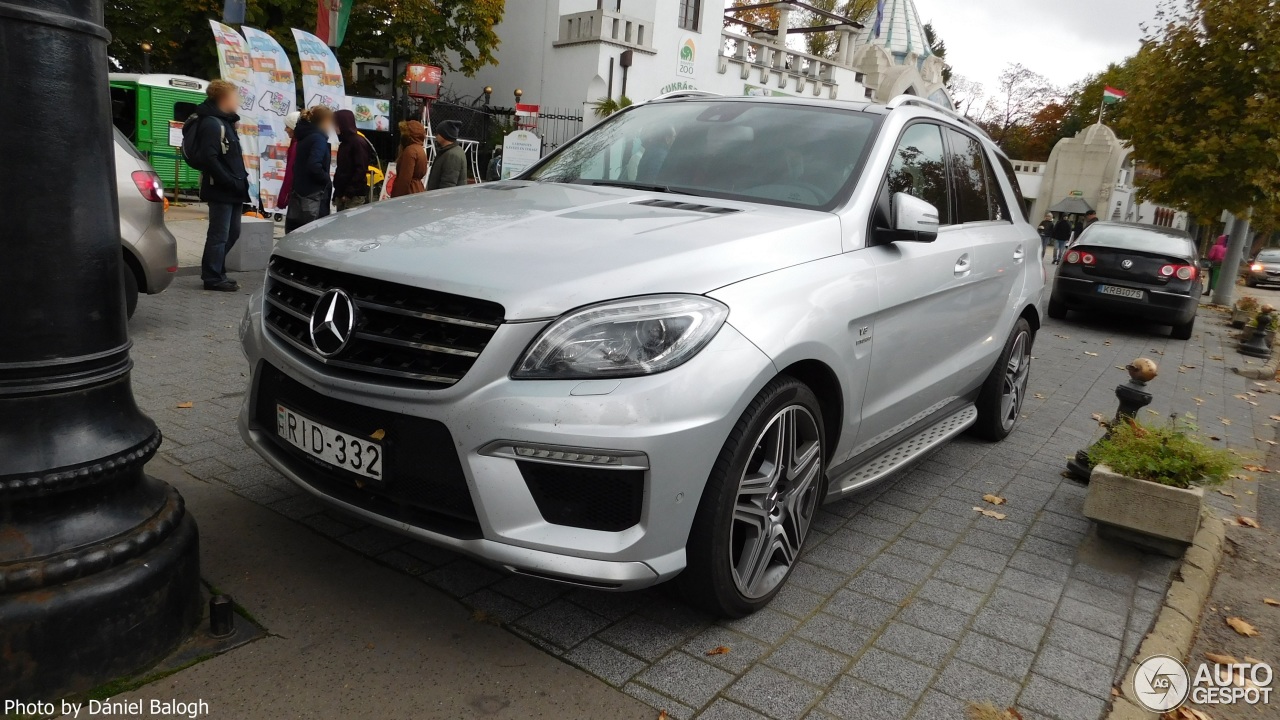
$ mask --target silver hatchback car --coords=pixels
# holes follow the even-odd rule
[[[271,260],[263,292],[251,299],[240,333],[253,376],[239,418],[243,438],[288,478],[325,502],[376,524],[480,558],[516,573],[594,588],[628,590],[677,578],[690,600],[721,615],[740,616],[758,610],[778,592],[798,559],[818,506],[880,481],[967,429],[991,441],[1007,436],[1020,416],[1044,285],[1037,231],[1027,223],[1011,165],[981,131],[942,108],[909,96],[885,105],[775,98],[682,97],[649,102],[612,116],[513,180],[421,194],[333,215],[285,237]]]
[[[136,308],[139,293],[156,294],[167,288],[175,276],[178,268],[176,240],[165,224],[163,184],[144,156],[117,130],[113,130],[115,149],[114,155],[123,259],[126,315],[132,317]]]

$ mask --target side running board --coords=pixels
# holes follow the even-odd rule
[[[829,485],[829,489],[825,502],[831,502],[888,477],[969,428],[977,420],[977,408],[972,404],[967,404],[945,418],[934,423],[847,470],[837,470],[838,474]]]

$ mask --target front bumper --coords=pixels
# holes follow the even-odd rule
[[[241,329],[242,343],[253,373],[239,419],[240,435],[279,472],[326,503],[378,525],[525,574],[598,588],[624,590],[645,587],[673,577],[685,566],[684,546],[706,481],[725,439],[751,399],[776,372],[768,357],[727,324],[699,355],[672,371],[646,377],[608,380],[515,381],[507,377],[511,367],[546,322],[509,323],[501,326],[465,378],[447,389],[423,389],[380,383],[371,376],[339,375],[315,364],[263,328],[260,296],[255,294]],[[273,439],[276,430],[263,422],[258,403],[276,401],[258,394],[272,367],[305,393],[386,417],[393,429],[396,416],[442,424],[457,456],[475,514],[470,526],[431,522],[384,504],[364,502],[335,484],[334,473],[321,470]],[[549,523],[540,510],[519,460],[491,451],[499,441],[624,452],[646,458],[638,523],[616,532]],[[319,423],[341,427],[344,417],[313,417]],[[384,442],[406,442],[389,435]]]
[[[1197,312],[1199,298],[1192,294],[1172,292],[1141,286],[1136,288],[1144,291],[1144,296],[1141,300],[1103,294],[1098,291],[1098,286],[1105,285],[1127,287],[1125,282],[1108,280],[1103,282],[1060,275],[1055,280],[1052,295],[1054,300],[1065,303],[1067,307],[1077,310],[1102,310],[1141,318],[1150,322],[1159,324],[1180,325],[1190,321]]]

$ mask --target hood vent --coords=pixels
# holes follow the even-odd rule
[[[633,204],[640,205],[705,213],[712,214],[727,214],[741,212],[737,209],[677,201],[657,199],[651,199],[633,203]]]

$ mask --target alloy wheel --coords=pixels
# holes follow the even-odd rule
[[[788,405],[773,416],[756,440],[746,467],[739,482],[730,534],[729,559],[732,576],[738,591],[748,599],[761,598],[776,589],[797,561],[816,509],[822,471],[822,441],[815,418],[805,406]]]
[[[1031,358],[1029,332],[1023,331],[1018,333],[1010,349],[1008,360],[1003,379],[1001,401],[1001,422],[1005,431],[1010,431],[1018,419],[1024,399],[1028,383]]]

